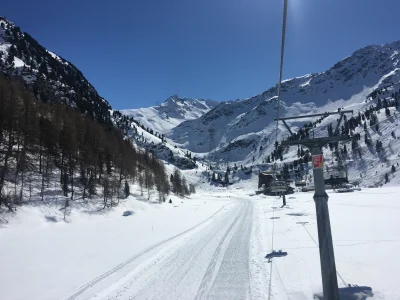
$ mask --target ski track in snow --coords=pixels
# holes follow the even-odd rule
[[[236,203],[227,213],[214,215],[211,222],[193,234],[187,235],[171,244],[164,242],[155,245],[137,255],[124,264],[130,263],[141,255],[157,248],[158,252],[153,254],[149,259],[140,264],[124,277],[108,287],[102,284],[106,289],[93,294],[89,289],[101,281],[102,277],[92,280],[67,299],[116,299],[120,300],[131,299],[194,299],[198,300],[205,299],[251,299],[250,270],[250,242],[253,218],[253,204],[250,199],[240,198]],[[112,271],[105,273],[103,277],[108,277]]]
[[[94,278],[75,290],[67,288],[66,282],[74,281],[74,288],[78,282],[72,278],[79,272],[86,272],[94,264],[79,265],[58,277],[59,285],[47,284],[61,266],[74,263],[64,252],[61,257],[69,258],[56,267],[48,265],[53,271],[45,274],[34,259],[14,271],[20,273],[29,270],[33,276],[25,280],[28,284],[24,289],[10,288],[8,279],[21,253],[9,259],[10,264],[2,279],[4,294],[1,299],[69,299],[123,300],[162,299],[172,300],[235,299],[307,300],[322,289],[315,204],[311,193],[298,193],[288,196],[286,207],[280,208],[280,198],[249,193],[251,182],[240,182],[243,186],[248,185],[248,190],[237,188],[204,193],[199,196],[208,203],[224,198],[224,205],[209,213],[210,217],[187,230],[170,238],[165,239],[138,253],[132,252],[130,259],[121,258],[122,262],[96,278],[105,269],[84,278]],[[397,197],[399,188],[386,188],[378,189],[364,189],[353,193],[341,194],[329,191],[329,203],[335,253],[336,267],[340,274],[338,279],[340,287],[353,284],[370,286],[374,292],[374,299],[400,299],[397,277],[400,261],[398,256],[392,254],[399,249],[400,241],[396,230],[400,225],[398,214],[400,207]],[[264,257],[273,249],[287,251],[287,256],[274,259],[269,265]],[[123,247],[124,243],[116,243],[117,239],[108,236],[109,256],[119,257],[115,247]],[[63,239],[74,237],[70,242],[76,242],[76,236],[63,233],[62,226],[58,229]],[[175,219],[165,219],[179,223],[187,219],[178,213]],[[106,254],[96,261],[101,265],[108,258]],[[52,286],[64,292],[51,291]],[[86,243],[89,249],[92,242],[81,240]],[[80,230],[91,230],[84,226]],[[129,230],[123,235],[130,235]],[[35,282],[32,277],[39,278]],[[8,263],[3,260],[2,265]]]
[[[248,298],[249,288],[249,260],[250,234],[252,223],[252,204],[249,200],[242,209],[235,220],[230,227],[221,241],[210,263],[204,276],[198,292],[195,298],[196,300],[205,299],[244,299]],[[234,232],[226,248],[222,261],[218,262],[220,258],[224,242],[232,230]]]
[[[176,239],[194,231],[214,218],[224,210],[231,204],[223,205],[220,210],[219,210],[207,219],[200,223],[170,238],[161,241],[151,246],[137,254],[133,256],[126,261],[118,265],[112,269],[108,271],[79,287],[74,293],[64,299],[67,300],[86,299],[87,293],[98,284],[118,271],[127,266],[133,263],[140,258],[145,255],[163,246]]]

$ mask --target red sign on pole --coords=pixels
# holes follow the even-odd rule
[[[319,168],[323,168],[323,156],[322,154],[320,155],[313,155],[312,158],[313,167],[314,169]]]

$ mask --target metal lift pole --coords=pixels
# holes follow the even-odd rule
[[[328,205],[328,196],[325,189],[325,183],[323,173],[323,161],[322,148],[330,142],[336,142],[348,140],[351,138],[347,135],[342,136],[337,136],[317,138],[298,140],[291,140],[283,141],[281,145],[302,145],[310,150],[312,157],[315,192],[313,199],[314,198],[316,209],[318,232],[320,259],[323,289],[324,300],[339,300],[339,294],[335,261],[333,244]],[[341,120],[344,113],[353,112],[351,111],[340,111],[342,112],[333,113],[319,114],[285,118],[275,119],[277,121],[281,120],[288,129],[292,136],[294,136],[291,132],[285,120],[292,119],[296,119],[336,114],[341,114]]]

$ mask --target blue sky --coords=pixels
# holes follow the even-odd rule
[[[116,109],[144,107],[154,105],[172,95],[220,100],[231,100],[248,97],[262,92],[277,83],[278,73],[283,0],[116,0],[112,1],[98,0],[73,0],[65,1],[39,0],[19,0],[2,3],[1,14],[28,32],[46,48],[62,56],[76,65],[101,94]],[[338,61],[356,50],[369,44],[380,44],[400,39],[399,24],[400,0],[289,0],[289,5],[284,73],[284,79],[311,73],[324,71]]]

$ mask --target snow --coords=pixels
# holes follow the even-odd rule
[[[275,142],[276,86],[261,94],[244,100],[222,102],[173,96],[158,106],[121,111],[152,130],[167,135],[166,142],[135,125],[128,135],[139,148],[153,149],[159,158],[165,160],[167,173],[172,174],[174,166],[167,162],[171,151],[175,158],[184,158],[187,149],[201,160],[209,155],[210,140],[209,129],[216,129],[214,154],[221,162],[253,167],[233,173],[229,181],[235,184],[226,188],[212,186],[207,182],[207,168],[199,162],[196,169],[182,171],[188,182],[195,184],[197,194],[182,199],[171,195],[172,203],[157,204],[148,202],[134,194],[112,209],[98,211],[94,206],[80,202],[74,202],[71,215],[64,222],[58,206],[50,201],[30,203],[19,208],[16,215],[0,215],[0,290],[4,299],[268,299],[310,299],[314,293],[322,292],[315,209],[312,193],[297,193],[287,197],[288,207],[280,208],[280,198],[255,194],[258,171],[269,167],[262,161],[270,154]],[[328,193],[339,285],[344,288],[348,283],[373,287],[376,299],[400,299],[396,278],[400,263],[397,253],[400,241],[397,233],[400,223],[397,215],[400,208],[397,195],[400,191],[400,177],[397,172],[389,174],[390,181],[383,188],[370,189],[365,187],[382,185],[384,176],[394,164],[400,163],[400,113],[390,107],[391,117],[386,117],[384,108],[378,114],[379,130],[358,128],[353,132],[361,134],[362,160],[350,158],[345,161],[350,180],[362,179],[363,190],[345,194]],[[368,46],[353,53],[325,72],[284,80],[282,86],[281,116],[335,111],[339,108],[352,109],[355,115],[376,102],[366,98],[370,93],[379,88],[388,88],[378,97],[387,99],[400,88],[399,56],[400,42],[384,45]],[[383,142],[386,154],[380,155],[363,144],[364,133]],[[335,122],[337,116],[328,116],[313,131],[316,137],[326,136],[328,124]],[[288,252],[288,256],[274,259],[269,265],[264,258],[267,253],[281,249]],[[296,147],[290,147],[277,167],[297,159]],[[332,152],[328,149],[323,151],[326,165],[335,164]],[[307,120],[287,122],[290,127],[297,131]],[[0,35],[0,52],[7,54],[10,44],[3,43]],[[288,133],[286,128],[279,123],[278,140]],[[23,61],[16,57],[13,64],[17,68],[24,66]],[[52,57],[65,64],[65,60],[48,50]],[[26,81],[33,81],[35,76],[23,75]]]
[[[143,129],[135,124],[133,124],[135,130],[132,130],[129,135],[130,139],[138,146],[153,150],[156,156],[160,159],[164,161],[168,167],[170,163],[169,160],[169,156],[171,152],[175,160],[174,164],[177,164],[183,160],[188,160],[185,156],[186,152],[179,148],[168,140],[161,144],[161,139]],[[170,173],[173,172],[171,168]]]
[[[167,120],[160,114],[160,121],[143,111],[142,118],[148,117],[154,121],[155,126],[159,125],[164,128],[158,128],[173,142],[199,156],[205,156],[209,152],[210,142],[209,129],[215,129],[215,151],[220,159],[247,165],[252,163],[252,159],[255,153],[256,162],[261,162],[271,152],[273,145],[269,140],[274,137],[274,124],[273,119],[276,113],[275,108],[276,86],[256,96],[247,99],[235,101],[228,101],[221,103],[198,118],[185,120],[176,126],[170,122],[167,127],[162,123]],[[400,81],[399,73],[394,61],[398,60],[400,47],[398,41],[390,44],[370,46],[360,49],[333,66],[325,73],[311,74],[283,81],[282,88],[280,116],[294,116],[300,114],[334,111],[341,107],[349,107],[357,105],[354,109],[355,113],[366,108],[368,104],[364,103],[368,95],[377,88],[389,86]],[[259,141],[249,147],[234,149],[229,144],[242,138],[244,142],[249,139],[245,135],[255,135],[259,136]],[[283,126],[279,133],[279,138],[287,134],[286,130]],[[304,122],[296,122],[295,127],[303,126]],[[257,150],[262,146],[263,152]]]
[[[400,293],[397,287],[397,270],[400,265],[400,259],[396,256],[390,255],[400,244],[397,232],[393,229],[400,224],[395,215],[400,206],[396,198],[399,188],[384,188],[386,189],[363,190],[359,192],[344,194],[330,193],[329,203],[332,229],[335,249],[335,254],[339,285],[343,287],[347,284],[365,285],[372,287],[376,295],[375,299],[400,299]],[[290,299],[309,299],[311,294],[320,291],[320,275],[319,257],[317,244],[318,238],[316,227],[315,209],[311,193],[295,194],[287,200],[289,208],[272,210],[271,203],[267,200],[261,201],[259,205],[263,205],[269,234],[272,234],[272,223],[275,222],[274,246],[288,252],[288,257],[274,260],[274,269],[282,275],[275,280],[277,295],[286,295]],[[272,214],[279,219],[271,220]],[[303,225],[298,222],[308,222]]]
[[[287,196],[287,207],[280,208],[281,201],[278,197],[255,195],[256,178],[252,177],[228,188],[216,188],[205,184],[189,199],[180,199],[172,196],[173,204],[152,204],[130,198],[111,211],[90,214],[82,210],[75,210],[68,223],[46,221],[44,216],[51,214],[51,207],[39,206],[24,206],[0,231],[0,263],[2,267],[0,285],[3,299],[223,299],[267,299],[270,293],[271,299],[311,299],[312,295],[321,291],[321,281],[315,208],[312,193],[298,193]],[[339,287],[349,284],[365,285],[372,288],[375,295],[373,299],[400,299],[397,278],[400,260],[396,254],[400,246],[397,230],[400,225],[398,214],[400,207],[397,195],[400,191],[400,187],[386,187],[341,194],[329,191],[329,203]],[[289,253],[286,257],[274,258],[269,265],[264,258],[267,253],[280,249]],[[126,210],[133,211],[132,215],[125,217],[121,216]],[[22,281],[25,288],[19,288]]]
[[[190,120],[197,119],[217,105],[217,101],[189,98],[180,98],[176,96],[172,96],[165,101],[160,105],[147,108],[129,109],[121,110],[121,113],[126,115],[131,116],[145,126],[150,128],[163,134],[168,132],[183,122]]]
[[[9,47],[10,49],[11,44],[7,43],[3,43],[1,39],[1,36],[0,38],[0,50],[2,53],[2,57],[3,55],[2,59],[5,60],[4,56],[6,55],[4,54],[8,55]]]
[[[144,250],[162,241],[164,246],[170,246],[166,240],[187,230],[200,224],[215,214],[224,214],[232,205],[230,199],[215,199],[211,201],[205,201],[199,197],[194,197],[189,200],[176,198],[172,196],[173,204],[150,204],[130,198],[119,206],[109,213],[101,212],[75,211],[68,223],[62,221],[56,222],[49,221],[44,217],[54,215],[50,207],[22,207],[18,213],[6,226],[0,229],[1,259],[2,271],[0,275],[2,294],[2,299],[60,299],[72,293],[83,284],[123,263],[128,261]],[[114,270],[115,276],[123,276],[126,268],[121,267]],[[26,282],[27,286],[23,289],[16,289],[17,282]],[[134,212],[133,216],[123,217],[123,212],[129,210]],[[134,267],[137,262],[133,260],[133,264],[127,263],[128,269]],[[196,226],[190,232],[198,230]]]
[[[17,57],[14,57],[14,66],[15,68],[19,68],[25,66],[25,64],[22,60]]]
[[[54,53],[48,50],[46,50],[47,52],[48,53],[55,59],[63,64],[68,65],[68,63],[60,57]]]
[[[125,115],[132,116],[136,120],[140,121],[146,128],[148,127],[161,133],[165,133],[178,125],[183,121],[181,119],[173,118],[164,119],[159,117],[159,113],[155,107],[149,107],[151,108],[130,109],[122,110],[121,113]]]

